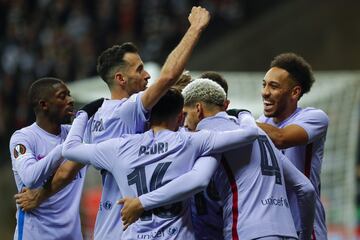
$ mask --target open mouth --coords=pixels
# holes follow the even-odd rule
[[[71,115],[71,116],[75,115],[75,109],[73,108],[70,108],[66,109],[66,111],[67,115]]]
[[[263,101],[264,109],[265,110],[271,110],[273,108],[274,104],[275,103],[265,100]]]

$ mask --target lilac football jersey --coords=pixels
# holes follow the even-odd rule
[[[196,133],[191,133],[183,131],[175,132],[165,130],[155,133],[151,130],[141,134],[124,135],[120,138],[112,139],[96,144],[81,144],[87,117],[85,113],[80,113],[74,122],[68,138],[63,149],[64,156],[70,157],[74,160],[86,164],[91,164],[98,168],[107,170],[112,173],[123,196],[139,196],[160,187],[175,178],[183,174],[191,169],[195,160],[201,156],[216,153],[235,148],[243,142],[242,130],[220,133],[205,131],[200,131]],[[151,238],[164,239],[194,239],[190,211],[188,207],[189,202],[185,201],[144,212],[140,220],[130,226],[127,230],[123,232],[122,239],[147,239]],[[118,159],[127,159],[124,162]]]
[[[15,240],[30,239],[38,240],[45,239],[82,239],[79,211],[79,206],[86,168],[82,168],[73,181],[64,188],[46,200],[38,207],[28,212],[23,212],[18,206],[16,215],[17,219],[17,224],[14,236]],[[57,168],[63,161],[61,154],[63,144],[69,130],[69,126],[65,125],[61,125],[61,133],[58,135],[51,134],[42,129],[34,122],[32,125],[17,131],[12,135],[10,142],[10,149],[12,161],[12,166],[18,191],[24,187],[35,188],[42,186],[47,179],[55,172]]]
[[[320,180],[321,168],[324,150],[324,146],[328,125],[328,116],[321,110],[309,107],[307,108],[298,108],[293,114],[283,121],[277,124],[273,122],[272,118],[268,118],[263,115],[257,121],[270,124],[279,128],[283,128],[290,125],[297,125],[303,128],[307,133],[309,138],[307,144],[283,149],[282,151],[298,169],[308,177],[314,186],[316,193],[316,209],[315,214],[313,239],[327,239],[327,230],[325,222],[325,212],[322,204],[320,200]],[[293,192],[289,191],[289,198],[292,212],[297,230],[301,231],[301,223],[299,219],[299,214],[296,199]]]
[[[105,100],[94,116],[94,117],[89,120],[84,140],[88,143],[98,143],[112,138],[119,137],[126,133],[131,134],[144,132],[144,127],[147,120],[148,111],[144,109],[141,99],[141,93],[132,96],[128,99],[116,100]],[[94,240],[111,239],[119,239],[122,233],[121,214],[120,216],[121,206],[115,203],[116,201],[122,198],[121,193],[113,175],[105,169],[99,167],[102,178],[102,192],[100,204],[96,220],[94,235]],[[123,161],[127,159],[117,159]]]
[[[258,128],[259,136],[253,143],[222,154],[221,163],[214,176],[216,187],[223,202],[223,219],[224,223],[223,234],[224,239],[254,239],[269,236],[297,237],[286,194],[283,171],[282,160],[283,156],[273,145],[264,132]],[[238,129],[239,125],[224,112],[220,112],[214,116],[206,118],[199,122],[196,130],[207,129],[213,129],[217,131],[222,131]]]

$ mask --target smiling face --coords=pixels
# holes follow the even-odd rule
[[[71,119],[74,114],[74,101],[70,94],[70,92],[64,83],[57,83],[52,86],[52,90],[49,91],[48,97],[44,100],[45,102],[43,109],[47,114],[51,120],[59,124],[67,124],[71,123]]]
[[[123,77],[126,82],[126,84],[125,88],[128,94],[131,95],[135,93],[137,93],[146,89],[146,86],[150,77],[149,73],[144,69],[144,65],[140,57],[137,53],[126,53],[123,59],[127,62],[127,66],[123,72]]]
[[[281,68],[273,67],[266,74],[263,81],[262,95],[264,111],[264,116],[274,118],[274,122],[280,122],[290,116],[297,106],[297,103],[301,89],[291,78],[291,77],[287,71]]]

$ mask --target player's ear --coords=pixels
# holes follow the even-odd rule
[[[294,87],[293,86],[292,93],[292,98],[295,100],[299,100],[301,95],[302,90],[301,86],[297,85]]]
[[[182,110],[178,115],[177,120],[177,122],[179,126],[184,126],[185,116]]]
[[[48,109],[48,104],[46,100],[42,99],[41,98],[38,102],[39,109],[41,109],[43,111],[47,111]]]
[[[226,111],[227,110],[230,103],[230,100],[226,99],[224,102],[224,111]]]
[[[126,79],[125,79],[123,74],[119,71],[117,72],[116,72],[114,76],[114,80],[117,84],[115,85],[125,86],[126,84]]]
[[[197,116],[200,120],[204,118],[204,111],[203,104],[200,102],[199,102],[195,104]]]

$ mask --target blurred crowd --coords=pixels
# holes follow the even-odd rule
[[[240,0],[204,0],[200,1],[182,0],[56,0],[0,0],[0,21],[3,25],[0,29],[0,131],[0,142],[2,149],[7,148],[8,140],[13,131],[33,122],[32,110],[28,107],[27,92],[30,84],[35,80],[44,76],[53,76],[69,82],[96,75],[96,59],[100,52],[113,45],[127,41],[132,41],[139,46],[140,52],[144,61],[153,61],[161,63],[169,52],[174,46],[188,26],[187,17],[192,5],[200,5],[207,8],[212,13],[212,21],[206,34],[211,34],[211,38],[205,37],[205,43],[216,38],[214,32],[220,33],[229,27],[238,26],[251,11],[250,1]],[[256,2],[261,6],[261,0]]]

